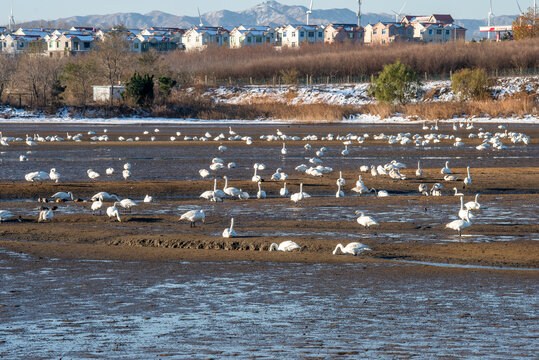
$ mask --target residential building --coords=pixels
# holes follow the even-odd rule
[[[46,43],[47,45],[46,50],[50,56],[68,56],[83,52],[89,51],[93,49],[97,36],[82,32],[76,32],[73,33],[69,32],[58,34],[54,34],[51,36],[47,36]]]
[[[2,53],[12,54],[12,55],[24,52],[29,50],[33,42],[39,42],[44,44],[44,40],[40,36],[34,35],[20,35],[9,34],[5,35],[0,35],[0,45]]]
[[[320,43],[324,41],[324,28],[320,26],[314,25],[288,25],[286,26],[278,27],[276,30],[276,45],[281,46],[292,47],[296,47],[303,43]]]
[[[387,44],[395,42],[405,42],[414,41],[413,34],[414,30],[412,25],[403,23],[387,22],[380,22],[374,25],[370,24],[364,28],[364,44]]]
[[[184,33],[182,43],[186,50],[201,50],[209,46],[224,46],[228,47],[230,43],[229,38],[229,32],[225,29],[221,27],[194,27]]]
[[[414,31],[414,38],[420,41],[430,43],[443,43],[455,41],[464,41],[466,29],[459,26],[455,24],[423,23],[413,23]]]
[[[261,26],[243,26],[243,25],[233,29],[230,33],[230,47],[235,48],[258,45],[267,44],[275,44],[275,30],[272,28]]]
[[[450,41],[464,41],[465,37],[466,29],[458,25],[454,24],[454,20],[450,14],[433,14],[426,16],[420,16],[406,15],[401,19],[401,23],[412,25],[414,28],[414,38],[419,41],[430,43],[444,43]]]
[[[363,43],[363,28],[358,26],[355,24],[330,24],[324,28],[324,42],[327,43],[343,42],[358,43]]]

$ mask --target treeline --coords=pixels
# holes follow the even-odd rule
[[[206,79],[224,79],[234,84],[247,79],[265,79],[269,83],[277,77],[281,83],[292,83],[303,77],[369,77],[380,72],[384,65],[393,63],[398,59],[419,74],[448,74],[464,68],[481,68],[490,72],[519,69],[536,69],[539,64],[539,40],[510,41],[497,43],[398,44],[380,46],[360,46],[348,44],[318,45],[305,45],[298,48],[284,48],[280,50],[270,46],[262,46],[233,49],[210,47],[200,52],[177,51],[164,53],[148,52],[140,54],[131,53],[121,36],[110,36],[89,53],[73,57],[50,58],[32,51],[13,57],[0,55],[0,98],[2,102],[54,111],[62,105],[85,109],[92,103],[92,85],[108,85],[127,84],[129,89],[122,100],[109,103],[107,107],[123,111],[143,109],[164,115],[194,115],[214,110],[214,104],[208,103],[194,93],[190,95],[173,89],[178,85],[203,85]],[[225,115],[233,117],[233,109],[228,109]],[[306,109],[297,109],[300,114]]]

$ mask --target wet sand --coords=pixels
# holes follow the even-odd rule
[[[33,163],[5,162],[0,184],[0,208],[23,214],[23,222],[12,221],[0,224],[0,247],[44,257],[79,259],[220,261],[333,262],[378,262],[406,260],[493,266],[539,268],[539,229],[537,214],[539,199],[539,150],[536,126],[511,126],[532,135],[530,146],[517,145],[500,152],[479,152],[469,147],[455,150],[448,141],[426,152],[412,147],[393,146],[370,140],[358,147],[356,157],[345,158],[339,155],[343,141],[311,141],[313,148],[326,144],[333,154],[323,159],[337,171],[320,178],[310,177],[292,169],[312,153],[286,159],[279,157],[281,142],[254,141],[251,154],[245,153],[243,142],[143,142],[138,144],[121,142],[46,143],[30,149],[38,158],[41,151],[53,158]],[[229,200],[214,204],[197,198],[199,194],[212,188],[214,180],[201,180],[196,173],[214,156],[242,159],[237,169],[218,172],[219,188],[223,185],[222,175],[231,177],[230,185],[248,191],[252,198],[257,192],[256,184],[249,180],[252,175],[252,165],[258,158],[252,154],[268,154],[275,153],[263,175],[266,180],[261,184],[269,199]],[[87,163],[63,156],[74,151],[75,157],[96,148],[112,157],[117,149],[123,149],[115,161],[117,170],[127,160],[133,163],[133,182],[103,177],[95,182],[84,181],[84,173],[72,167],[90,168]],[[113,222],[104,216],[92,216],[88,199],[101,190],[138,201],[148,193],[157,198],[155,203],[138,205],[132,212],[122,214],[122,223]],[[498,210],[483,222],[479,211],[477,221],[460,236],[454,231],[445,229],[444,225],[455,218],[452,208],[459,209],[458,197],[451,196],[453,185],[466,194],[465,201],[471,201],[476,193],[481,193],[480,202]],[[402,131],[418,132],[419,125],[390,128],[377,126],[361,127],[327,125],[318,127],[297,126],[283,127],[293,135],[313,132],[321,136],[329,131],[342,134],[368,131],[372,133],[382,131],[391,134]],[[52,223],[37,224],[37,198],[49,196],[58,191],[72,192],[82,201],[56,204],[59,208]],[[45,168],[56,163],[68,180],[72,173],[83,173],[72,182],[32,184],[20,181],[26,169]],[[383,163],[392,157],[409,165],[402,172],[408,180],[395,181],[386,176],[372,177],[369,173],[359,173],[359,165]],[[290,193],[297,192],[300,182],[312,197],[296,205],[278,196],[282,182],[266,181],[280,164],[289,175],[287,182]],[[452,170],[460,182],[444,182],[439,168],[426,166],[422,179],[415,176],[416,159],[429,156],[437,159],[423,161],[442,164],[445,154],[456,163]],[[359,240],[374,249],[357,257],[331,255],[337,243],[346,243]],[[207,212],[206,223],[193,228],[178,221],[180,213],[200,206]],[[360,174],[368,188],[386,189],[392,196],[382,199],[370,195],[358,197],[350,190]],[[130,159],[129,154],[139,151],[168,153],[170,147],[180,152],[185,162],[169,160],[166,167],[153,154],[147,159],[138,157]],[[376,218],[378,213],[386,213],[380,227],[364,229],[355,222],[354,210],[361,210]],[[267,252],[271,243],[292,240],[302,245],[302,250],[294,253]],[[430,186],[441,181],[446,197],[426,197],[417,195],[418,184],[423,183]],[[42,135],[58,133],[54,126],[24,129],[12,124],[3,135],[37,131]],[[133,125],[124,127],[109,127],[109,136],[139,136],[143,128]],[[238,238],[225,239],[220,236],[232,216],[236,217]],[[252,136],[271,133],[276,127],[247,126],[236,129]],[[335,199],[335,182],[340,169],[347,182],[343,189],[347,197]],[[472,166],[473,187],[463,190],[462,182],[467,170],[459,164]],[[182,136],[200,134],[207,130],[203,127],[186,127]],[[290,153],[300,152],[306,141],[289,142]],[[14,156],[29,147],[16,144],[6,148]],[[176,127],[160,127],[160,138],[173,135]],[[479,144],[480,140],[466,138],[467,131],[461,133],[467,146]],[[223,155],[216,151],[217,144],[224,144],[230,148]],[[68,126],[70,131],[83,131],[80,126]],[[215,133],[228,129],[216,127],[209,130]],[[519,211],[514,216],[508,211]]]

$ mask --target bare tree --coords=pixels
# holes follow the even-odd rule
[[[95,58],[92,56],[79,56],[68,60],[63,67],[60,77],[61,84],[66,88],[65,94],[66,92],[65,100],[74,104],[81,106],[85,106],[90,96],[90,89],[91,83],[95,76],[97,69]]]
[[[100,42],[96,45],[96,53],[99,64],[100,63],[104,77],[110,87],[110,106],[113,107],[113,87],[119,83],[124,77],[124,73],[128,65],[129,51],[129,44],[127,40],[125,32],[116,30],[110,33]]]
[[[63,61],[59,59],[54,59],[39,55],[28,53],[19,58],[16,78],[18,87],[31,93],[36,106],[41,107],[51,105],[61,91],[59,84],[59,77]]]
[[[9,85],[13,78],[14,73],[16,69],[16,58],[12,56],[6,55],[0,55],[0,100],[6,87]]]

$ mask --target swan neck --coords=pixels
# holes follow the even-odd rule
[[[230,232],[232,232],[234,224],[234,218],[231,219]]]

